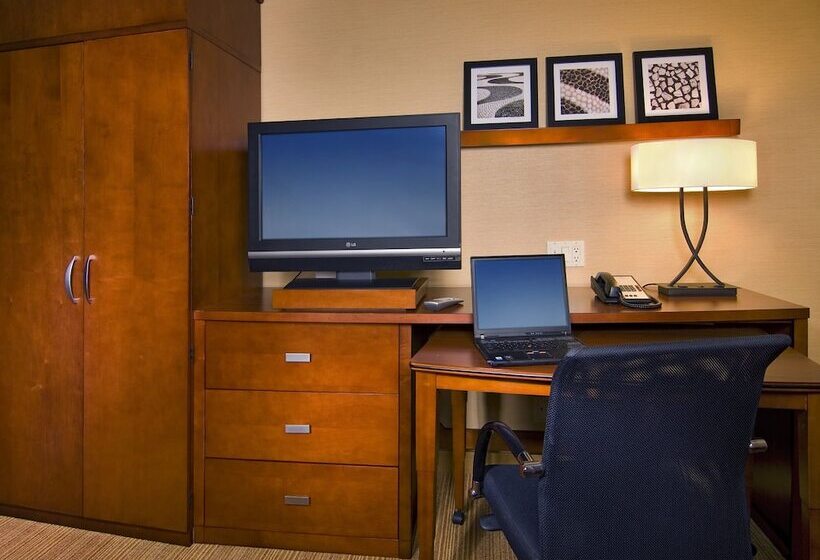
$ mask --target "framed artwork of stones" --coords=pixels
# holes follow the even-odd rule
[[[649,122],[718,119],[718,110],[712,47],[702,48],[633,52],[636,105],[636,123]]]
[[[621,53],[552,57],[546,58],[547,85],[547,123],[549,127],[608,124],[623,124],[625,120],[623,86],[623,62]]]
[[[538,126],[537,99],[537,79],[536,58],[464,63],[464,130],[479,129],[528,128]]]

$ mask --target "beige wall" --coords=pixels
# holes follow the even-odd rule
[[[540,126],[545,124],[544,56],[623,52],[627,122],[634,122],[631,53],[637,50],[713,46],[720,116],[742,119],[742,137],[758,141],[759,189],[712,196],[710,230],[703,253],[706,263],[725,281],[811,307],[820,314],[820,291],[815,287],[820,270],[820,160],[816,143],[820,137],[820,2],[813,0],[773,2],[769,0],[693,0],[685,3],[662,0],[578,0],[571,2],[508,0],[267,0],[262,7],[262,119],[278,120],[432,112],[462,111],[463,61],[538,57]],[[569,269],[569,285],[587,285],[589,275],[601,270],[633,274],[643,283],[669,281],[689,255],[679,230],[676,195],[630,193],[628,186],[629,143],[477,149],[462,151],[463,256],[545,252],[547,240],[585,240],[586,267]],[[469,270],[430,273],[436,285],[469,286]],[[820,330],[817,318],[810,320],[810,355],[820,361]],[[700,199],[691,197],[692,230],[699,229]],[[284,277],[270,273],[265,283],[276,286]],[[689,273],[688,280],[706,280],[703,274]]]

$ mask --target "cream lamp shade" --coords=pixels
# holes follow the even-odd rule
[[[644,192],[702,191],[705,186],[711,191],[751,189],[757,187],[757,165],[756,142],[750,140],[719,138],[656,141],[634,144],[631,150],[631,191]]]
[[[634,145],[631,150],[631,190],[639,192],[678,192],[681,229],[691,254],[690,259],[669,284],[658,284],[659,293],[668,297],[681,296],[727,296],[736,297],[737,288],[721,281],[705,264],[700,254],[704,242],[709,221],[708,196],[711,191],[751,189],[757,187],[757,166],[756,145],[754,141],[729,138],[709,138],[705,139],[687,139],[647,142]],[[696,242],[692,240],[686,224],[684,192],[697,191],[702,192],[703,206],[703,217],[700,235]],[[678,283],[696,261],[715,284],[693,283]]]

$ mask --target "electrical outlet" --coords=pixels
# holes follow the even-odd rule
[[[550,254],[559,254],[563,253],[565,256],[565,262],[567,267],[582,267],[585,265],[584,244],[584,240],[577,240],[573,241],[548,241],[547,246],[547,252]]]

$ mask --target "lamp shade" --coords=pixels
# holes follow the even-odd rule
[[[631,191],[662,192],[677,191],[682,188],[686,191],[698,191],[706,187],[710,190],[738,190],[755,188],[757,184],[757,169],[756,142],[742,139],[710,138],[706,139],[688,139],[647,142],[633,145],[631,151]]]

